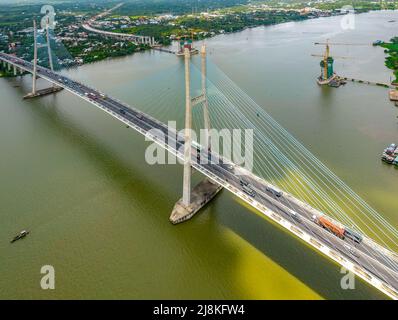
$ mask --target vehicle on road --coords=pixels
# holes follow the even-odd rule
[[[250,184],[244,180],[240,179],[240,182],[241,186],[247,186]]]
[[[232,170],[233,169],[233,165],[231,164],[227,164],[225,165],[228,170]]]
[[[340,238],[344,240],[346,238],[351,240],[358,244],[359,244],[363,241],[363,236],[357,232],[352,230],[352,229],[342,226],[340,226],[332,222],[324,217],[319,217],[319,218],[314,215],[313,214],[312,219],[313,221],[318,224],[325,229],[326,229]]]
[[[345,229],[333,223],[324,217],[319,217],[317,221],[320,226],[325,229],[332,233],[338,237],[344,240],[345,239],[344,230]]]
[[[345,236],[353,241],[357,243],[361,243],[363,239],[362,235],[348,228],[345,228],[344,233]]]
[[[177,134],[177,140],[179,143],[183,143],[185,139],[183,135]]]
[[[93,93],[91,92],[87,94],[87,98],[88,96],[89,98],[95,100],[99,98]]]
[[[11,240],[10,243],[12,243],[27,236],[29,233],[29,231],[23,230]]]
[[[291,217],[295,220],[300,223],[302,222],[302,220],[300,216],[297,212],[293,211],[291,211],[290,214]]]
[[[248,185],[244,185],[242,188],[243,191],[247,194],[252,197],[255,197],[256,194],[254,190],[249,187]]]
[[[126,114],[125,110],[123,109],[119,109],[119,112],[122,114]]]
[[[275,196],[280,197],[283,195],[282,191],[277,188],[273,186],[268,186],[267,185],[266,190],[269,192],[273,193]]]

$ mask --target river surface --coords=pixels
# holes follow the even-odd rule
[[[35,100],[22,100],[22,95],[30,90],[31,76],[21,79],[0,79],[0,298],[49,299],[87,298],[136,299],[197,299],[379,299],[385,297],[358,279],[354,290],[342,290],[340,284],[341,275],[339,267],[241,203],[225,190],[192,221],[173,227],[167,219],[182,190],[182,167],[178,165],[148,165],[143,157],[148,144],[141,136],[99,110],[67,92]],[[329,39],[334,42],[370,43],[377,39],[388,40],[398,34],[398,19],[398,11],[357,14],[354,30],[341,30],[340,16],[252,29],[208,39],[209,59],[341,178],[397,228],[398,224],[398,200],[396,194],[398,171],[380,162],[380,153],[387,144],[398,141],[397,109],[389,102],[385,88],[350,83],[340,88],[321,88],[314,82],[320,71],[319,60],[310,54],[322,54],[324,48],[312,43]],[[176,87],[183,74],[183,60],[167,53],[143,52],[119,59],[109,60],[65,71],[69,76],[92,85],[164,121],[176,119],[182,124],[184,87]],[[392,74],[384,65],[384,50],[370,46],[332,46],[332,55],[353,57],[335,61],[335,70],[341,75],[370,80],[388,82]],[[42,290],[40,286],[42,265],[51,265],[55,267],[56,290]],[[10,245],[8,240],[25,227],[32,232],[27,238]],[[158,101],[153,97],[165,97]]]

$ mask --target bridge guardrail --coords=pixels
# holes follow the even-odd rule
[[[321,243],[299,227],[292,224],[287,220],[278,214],[264,206],[256,200],[248,196],[226,181],[222,179],[194,161],[191,166],[225,188],[261,212],[273,221],[280,225],[319,251],[323,253],[339,264],[351,271],[389,296],[394,299],[398,299],[398,295],[397,291],[386,283],[375,276],[370,274],[361,267],[346,259],[326,245]],[[75,94],[92,104],[93,104],[132,128],[138,132],[146,136],[159,145],[163,146],[167,150],[177,156],[179,159],[184,160],[184,157],[182,153],[157,139],[157,137],[149,132],[142,129],[132,122],[97,102],[71,89],[63,83],[55,81],[44,76],[39,76],[51,82],[61,86],[67,90]],[[117,99],[108,97],[137,112],[143,113],[122,102]],[[145,117],[159,124],[164,128],[170,129],[155,119],[145,114]],[[25,70],[25,71],[32,72],[28,67],[16,66]],[[16,65],[16,64],[4,58],[0,55],[0,60],[5,60],[9,63]],[[251,173],[249,174],[256,179],[261,179]],[[87,86],[94,91],[101,92],[97,89]],[[292,199],[296,199],[300,203],[304,205],[301,201],[292,196]],[[220,155],[219,158],[225,160]],[[308,205],[309,208],[314,209]]]

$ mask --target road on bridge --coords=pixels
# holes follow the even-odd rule
[[[344,266],[344,261],[352,264],[358,275],[390,296],[398,299],[398,267],[396,258],[387,250],[379,250],[383,247],[371,245],[372,242],[364,241],[357,243],[347,238],[341,239],[318,225],[313,219],[314,209],[306,205],[302,205],[300,201],[292,201],[293,196],[285,193],[278,197],[270,188],[270,184],[262,179],[216,154],[206,150],[200,150],[200,157],[209,159],[208,163],[198,163],[196,151],[197,145],[192,149],[192,166],[229,190],[254,207],[266,214],[261,208],[265,207],[272,212],[270,217],[278,216],[272,219],[277,222],[281,220],[286,221],[291,228],[285,227],[289,231],[299,235],[304,232],[310,236],[312,240],[308,242],[314,247],[321,251],[320,247],[331,248],[338,257],[334,260]],[[100,108],[144,135],[151,136],[154,142],[163,143],[152,133],[157,130],[166,138],[164,148],[183,159],[184,138],[176,133],[174,129],[169,127],[148,115],[114,98],[108,96],[100,91],[39,66],[36,71],[38,76],[58,85]],[[0,53],[0,59],[29,72],[33,73],[33,64],[11,55]],[[250,196],[245,190],[245,183],[254,191]],[[374,283],[375,279],[381,283],[382,289]]]

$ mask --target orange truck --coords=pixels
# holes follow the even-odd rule
[[[344,228],[340,227],[333,223],[323,217],[320,217],[319,220],[319,225],[328,230],[340,238],[343,239],[345,238],[345,232]]]

